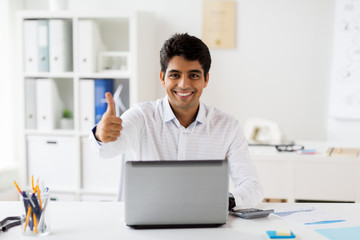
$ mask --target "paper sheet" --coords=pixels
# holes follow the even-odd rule
[[[346,218],[334,214],[321,209],[316,208],[312,207],[314,208],[290,209],[276,210],[274,214],[279,216],[286,221],[293,225],[296,225],[296,227],[309,227],[316,228],[326,226],[341,226],[350,222]],[[290,214],[283,214],[284,212]],[[335,222],[339,220],[339,222]]]
[[[334,228],[320,229],[316,229],[315,231],[326,237],[331,240],[335,240],[354,239],[360,239],[360,226],[356,226],[354,227]]]

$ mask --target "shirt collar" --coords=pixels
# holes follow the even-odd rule
[[[167,122],[177,118],[176,117],[173,112],[169,103],[168,96],[166,95],[163,100],[164,111],[164,115],[163,122]],[[206,119],[205,108],[204,104],[200,101],[199,109],[195,122],[204,123],[206,123]]]

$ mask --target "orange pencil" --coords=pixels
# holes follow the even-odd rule
[[[32,188],[34,192],[34,181],[33,176],[32,174],[31,178]]]
[[[37,234],[37,221],[35,213],[33,213],[34,226],[35,230],[35,234]]]
[[[16,182],[15,180],[14,183],[20,194],[22,195],[22,193],[17,183]]]
[[[30,218],[31,208],[29,204],[28,209],[28,210],[25,222],[24,231],[24,233],[28,224],[29,216]]]
[[[42,209],[42,202],[40,192],[39,187],[37,184],[36,188],[38,195],[40,207],[41,211]]]

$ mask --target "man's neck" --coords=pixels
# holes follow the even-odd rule
[[[199,104],[198,107],[194,109],[177,109],[176,111],[172,108],[173,111],[176,117],[182,126],[186,128],[195,121],[199,108]]]

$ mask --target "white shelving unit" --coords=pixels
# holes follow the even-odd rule
[[[153,13],[139,12],[99,12],[93,13],[64,11],[60,12],[38,11],[22,11],[17,13],[17,35],[19,39],[19,72],[21,85],[22,119],[24,119],[21,135],[23,140],[18,142],[22,153],[22,165],[20,182],[29,187],[31,174],[46,182],[55,198],[59,200],[69,200],[100,201],[115,200],[118,191],[121,163],[120,159],[100,160],[95,154],[87,143],[87,138],[90,131],[80,131],[80,80],[85,79],[114,79],[115,86],[121,82],[128,86],[122,90],[127,91],[126,97],[127,107],[139,102],[157,99],[157,55],[155,40],[155,19]],[[61,19],[70,21],[72,28],[72,59],[73,63],[72,70],[68,72],[25,72],[25,45],[24,22],[32,19]],[[67,107],[73,111],[74,128],[70,129],[62,129],[58,128],[46,130],[40,129],[27,129],[25,121],[26,107],[25,100],[26,87],[24,82],[28,79],[54,79],[58,86],[59,94]],[[107,51],[119,51],[127,53],[129,70],[121,72],[106,71],[102,72],[97,71],[85,73],[79,72],[79,48],[80,44],[79,39],[79,23],[83,20],[91,20],[98,23],[100,35]]]

